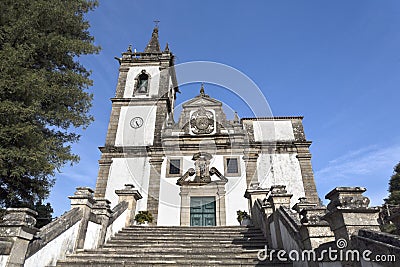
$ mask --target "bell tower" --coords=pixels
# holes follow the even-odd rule
[[[121,56],[116,58],[120,65],[115,97],[111,99],[112,107],[105,144],[100,150],[102,154],[99,163],[99,170],[95,193],[96,198],[108,198],[115,204],[116,199],[114,190],[123,188],[124,184],[130,183],[156,198],[158,193],[157,188],[151,189],[158,181],[150,181],[150,169],[148,165],[156,164],[156,170],[162,161],[161,149],[161,133],[167,119],[172,117],[175,97],[178,89],[174,66],[174,56],[170,51],[167,43],[162,51],[159,42],[159,30],[157,25],[153,30],[151,37],[143,52],[133,51],[131,44]],[[154,205],[148,200],[148,206],[142,206],[142,208],[152,210],[149,206]],[[142,203],[147,201],[143,199]]]

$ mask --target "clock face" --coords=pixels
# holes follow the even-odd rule
[[[130,121],[130,125],[131,127],[136,129],[141,127],[143,124],[143,119],[140,117],[135,117]]]

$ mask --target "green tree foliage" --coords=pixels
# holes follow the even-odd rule
[[[52,220],[52,216],[53,210],[49,202],[45,206],[42,202],[38,201],[39,202],[36,202],[34,207],[32,208],[39,214],[35,217],[37,221],[35,226],[38,228],[40,228],[45,225],[51,222]]]
[[[89,77],[90,73],[78,61],[79,56],[98,52],[99,47],[95,46],[93,37],[89,33],[89,22],[84,18],[86,14],[97,6],[97,1],[83,0],[0,0],[0,208],[24,206],[50,211],[51,207],[42,204],[54,182],[54,175],[64,164],[77,162],[80,158],[71,152],[71,144],[79,140],[79,136],[74,130],[87,127],[93,119],[89,113],[92,97],[87,91],[92,82]]]
[[[390,194],[388,198],[385,200],[387,204],[396,205],[400,205],[400,161],[394,168],[394,172],[392,176],[391,177],[389,184],[389,190]]]

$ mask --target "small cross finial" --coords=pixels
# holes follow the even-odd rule
[[[201,85],[200,91],[200,95],[204,96],[205,95],[204,84],[203,82]]]
[[[160,20],[157,20],[157,19],[153,21],[155,24],[155,28],[158,28],[159,26],[159,24]]]
[[[127,49],[127,52],[132,52],[132,44],[130,44]]]

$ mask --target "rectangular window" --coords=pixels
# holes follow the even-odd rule
[[[226,158],[226,172],[230,174],[234,174],[239,173],[238,166],[238,159],[236,158]]]
[[[181,161],[180,159],[170,159],[169,162],[169,174],[174,175],[179,175],[181,170],[179,169],[181,169],[180,165]]]

